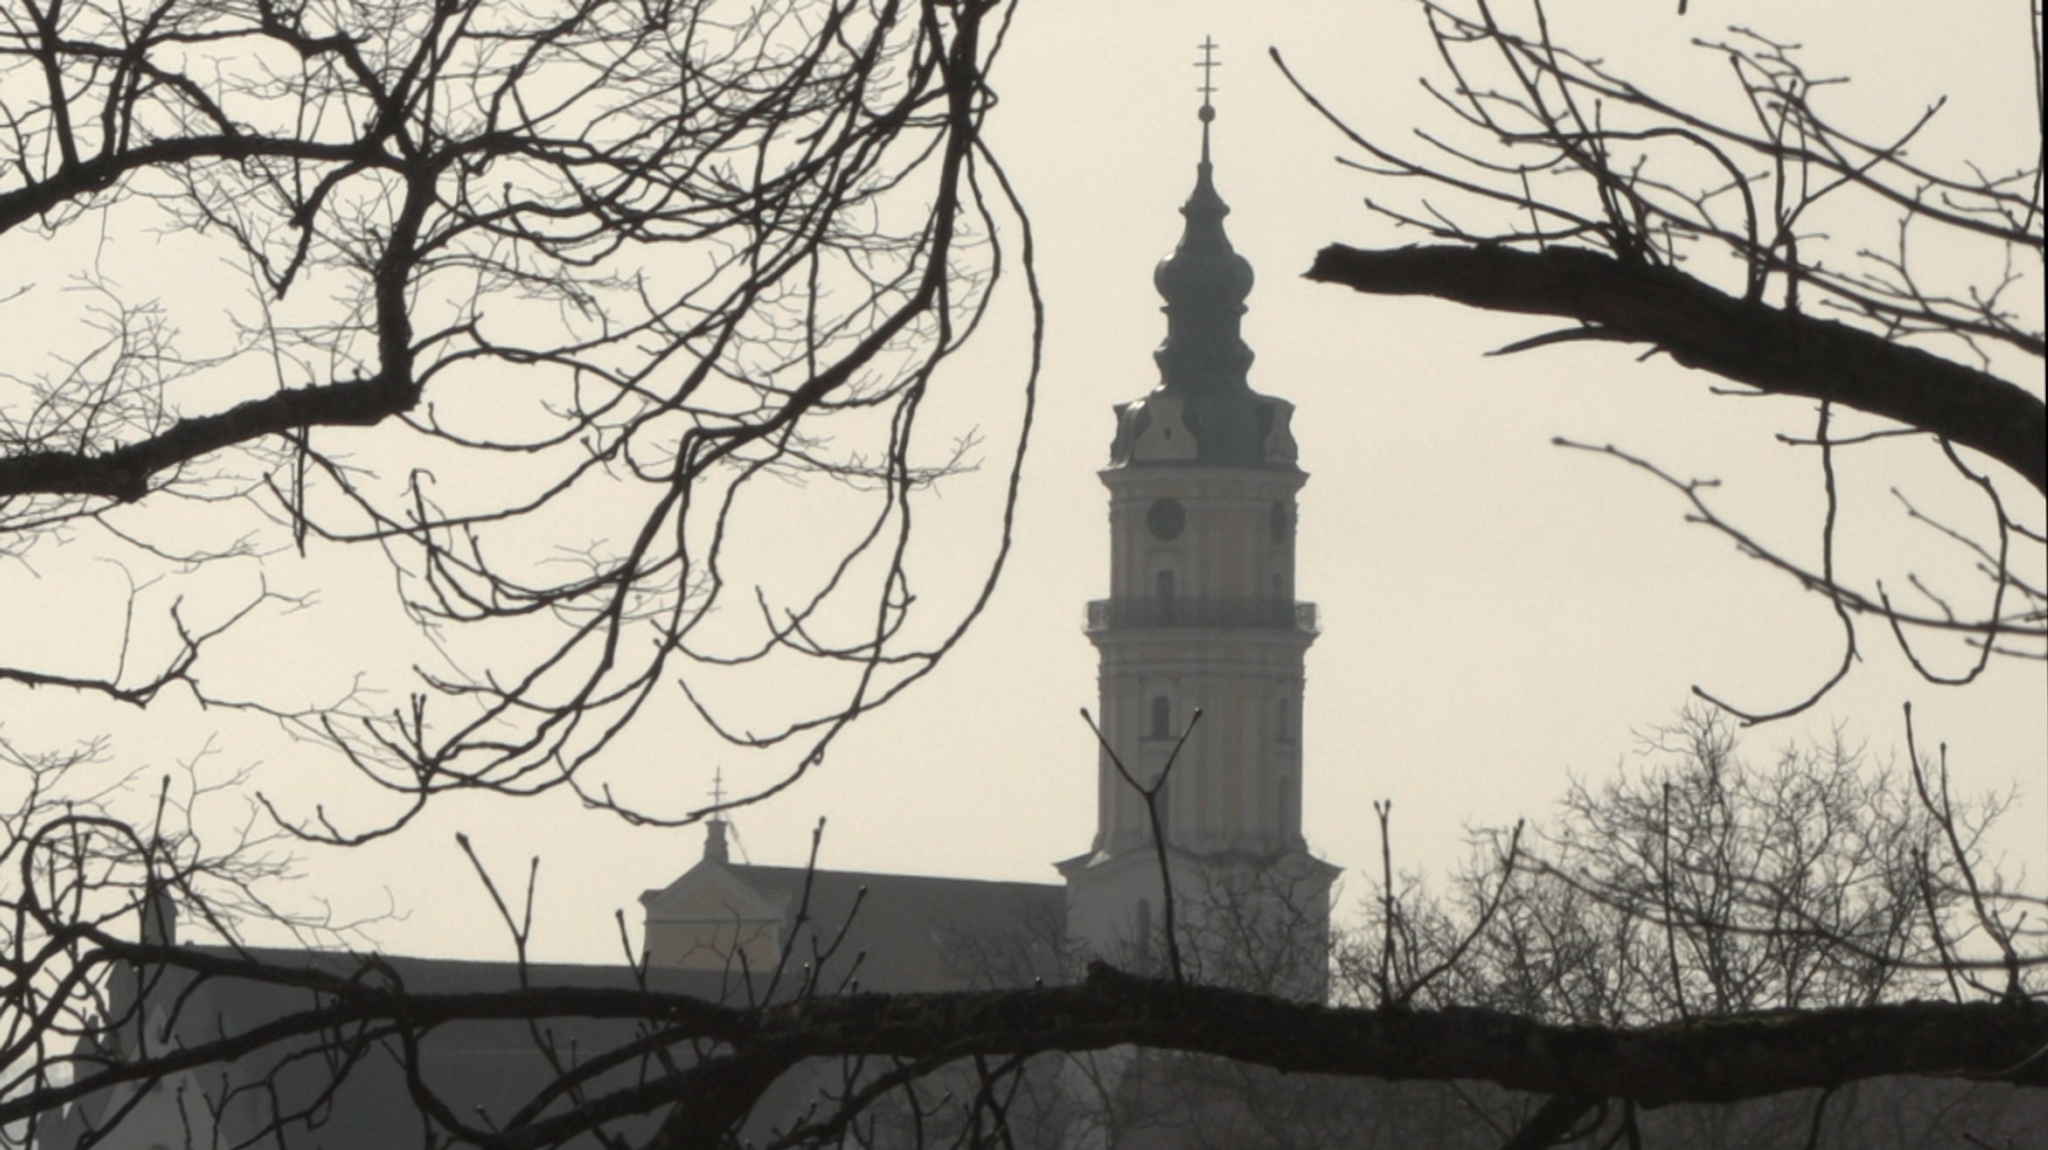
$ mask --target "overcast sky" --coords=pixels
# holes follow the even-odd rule
[[[1712,380],[1621,347],[1565,347],[1490,359],[1486,351],[1546,329],[1541,319],[1490,316],[1433,301],[1373,299],[1299,279],[1315,249],[1331,241],[1383,246],[1418,241],[1366,216],[1360,200],[1387,191],[1333,162],[1344,142],[1284,85],[1268,46],[1359,128],[1397,142],[1433,113],[1415,80],[1438,67],[1418,11],[1399,1],[1279,4],[1027,0],[995,73],[1002,100],[989,134],[1032,213],[1050,318],[1040,406],[1012,562],[989,614],[936,676],[846,735],[826,764],[790,793],[736,816],[740,845],[752,862],[800,863],[815,819],[829,815],[826,866],[1052,882],[1051,862],[1086,850],[1093,831],[1094,742],[1076,713],[1095,704],[1094,652],[1081,632],[1083,602],[1107,593],[1105,461],[1114,403],[1138,397],[1157,381],[1150,354],[1164,332],[1150,269],[1175,241],[1197,154],[1195,44],[1212,35],[1221,46],[1214,148],[1231,238],[1259,275],[1245,323],[1256,389],[1293,400],[1303,468],[1297,586],[1321,607],[1323,634],[1308,655],[1303,816],[1313,848],[1348,869],[1376,859],[1371,802],[1394,801],[1397,862],[1436,869],[1457,860],[1466,828],[1540,816],[1571,779],[1613,772],[1643,729],[1670,720],[1695,684],[1761,709],[1790,703],[1825,678],[1839,657],[1839,629],[1826,605],[1684,520],[1675,495],[1611,461],[1550,446],[1553,435],[1622,446],[1683,475],[1723,479],[1731,510],[1799,558],[1811,556],[1821,508],[1813,458],[1771,438],[1812,430],[1809,404],[1712,396]],[[1685,43],[1742,23],[1806,45],[1815,70],[1855,76],[1831,108],[1878,136],[1944,93],[1952,98],[1923,156],[1972,155],[2006,167],[2035,154],[2025,6],[1889,4],[1884,15],[1839,5],[1696,2],[1681,20],[1673,4],[1555,2],[1553,30],[1670,96],[1726,99],[1727,65]],[[402,839],[346,860],[310,856],[303,894],[331,895],[345,914],[404,912],[376,934],[395,950],[483,957],[507,953],[451,839],[462,828],[506,872],[542,855],[540,955],[594,960],[618,954],[611,914],[694,861],[703,832],[634,830],[564,801],[450,804]],[[1963,691],[1916,682],[1886,637],[1865,627],[1866,662],[1811,715],[1749,734],[1752,754],[1842,724],[1880,759],[1903,751],[1899,704],[1912,700],[1924,740],[1945,740],[1962,790],[2018,787],[2008,867],[2048,875],[2048,700],[2041,663],[2004,661]],[[1904,525],[1884,487],[1943,482],[1907,455],[1870,455],[1845,530],[1845,553],[1888,572],[1910,570],[1931,536]],[[659,719],[619,748],[688,797],[707,793],[719,765],[737,787],[765,780],[768,768],[693,742],[669,744]],[[952,370],[955,415],[986,401],[989,434],[1007,434],[1018,329],[1007,325]],[[167,758],[196,750],[202,720],[178,714],[124,737],[124,755]],[[962,480],[961,505],[986,497],[988,475]]]

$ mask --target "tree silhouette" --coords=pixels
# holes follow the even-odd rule
[[[1490,1],[1422,3],[1448,77],[1426,83],[1446,117],[1398,146],[1386,130],[1359,131],[1289,72],[1287,77],[1362,155],[1347,162],[1374,178],[1372,211],[1434,242],[1381,250],[1332,244],[1318,253],[1307,277],[1373,294],[1425,295],[1495,311],[1562,317],[1572,324],[1510,344],[1503,353],[1587,340],[1633,344],[1734,384],[1736,393],[1818,400],[1814,448],[1827,507],[1818,565],[1799,562],[1716,511],[1711,480],[1684,479],[1612,445],[1581,445],[1641,467],[1683,495],[1689,515],[1829,600],[1844,632],[1840,668],[1805,698],[1772,709],[1730,707],[1755,722],[1807,709],[1846,675],[1858,656],[1857,616],[1881,618],[1923,676],[1944,684],[1974,680],[1994,652],[2044,657],[2041,494],[2048,491],[2048,411],[2039,388],[2044,342],[2039,294],[2044,248],[2039,98],[2034,146],[2021,155],[1976,159],[1947,170],[1924,165],[1909,149],[1942,108],[1939,101],[1910,123],[1873,140],[1839,124],[1828,100],[1845,79],[1810,75],[1795,47],[1743,28],[1695,45],[1724,59],[1744,117],[1729,119],[1669,97],[1561,41],[1541,0],[1511,11]],[[1899,436],[1925,438],[1990,513],[1989,533],[1961,530],[1907,502],[1904,512],[1945,534],[1990,586],[1959,607],[1960,592],[1911,579],[1908,593],[1836,570],[1837,460],[1846,450]],[[1971,650],[1960,670],[1943,670],[1914,647],[1913,635],[1960,637]],[[1852,411],[1877,418],[1841,430]]]
[[[917,605],[919,573],[906,564],[913,494],[980,455],[974,442],[928,445],[919,410],[943,363],[978,326],[1004,262],[1002,175],[980,145],[990,6],[839,4],[282,5],[254,4],[11,4],[0,30],[8,140],[0,228],[24,271],[8,305],[30,324],[55,307],[47,341],[11,341],[0,393],[0,552],[26,560],[62,544],[120,562],[135,590],[94,607],[126,622],[114,657],[93,661],[0,649],[0,682],[81,691],[144,705],[174,686],[205,703],[276,715],[406,800],[389,820],[361,828],[297,819],[303,833],[343,841],[391,829],[441,789],[576,790],[592,804],[614,801],[576,776],[665,682],[680,677],[712,727],[749,746],[794,741],[797,773],[846,722],[928,671],[980,609],[987,587],[947,620]],[[235,686],[208,653],[231,632],[247,643],[308,596],[273,588],[267,561],[284,551],[383,552],[405,620],[431,643],[410,682],[369,679],[318,704]],[[830,483],[858,530],[773,588],[729,575],[734,555],[783,530],[764,480]],[[835,666],[827,697],[729,717],[699,689],[720,670],[781,660]],[[1007,508],[985,563],[990,584],[1007,546]],[[171,252],[97,239],[157,232]]]
[[[69,546],[121,559],[116,655],[94,664],[88,646],[0,666],[0,683],[156,706],[167,691],[284,720],[399,797],[395,814],[363,824],[278,810],[223,844],[199,827],[204,788],[170,782],[139,819],[117,793],[75,791],[99,744],[51,754],[0,743],[13,788],[0,816],[0,1140],[107,1146],[147,1114],[207,1143],[232,1111],[256,1140],[317,1146],[359,1084],[384,1081],[416,1118],[421,1147],[731,1146],[792,1076],[820,1077],[826,1104],[775,1117],[766,1145],[1005,1145],[1036,1056],[1138,1047],[1294,1074],[1483,1083],[1544,1096],[1511,1144],[1554,1140],[1601,1112],[1761,1098],[1903,1073],[2048,1087],[2048,1006],[2039,993],[2038,900],[1977,873],[1969,815],[1915,750],[1908,850],[1868,844],[1904,878],[1872,902],[1823,849],[1817,893],[1779,890],[1805,873],[1718,817],[1707,789],[1620,793],[1592,801],[1582,819],[1616,835],[1597,858],[1558,838],[1541,864],[1490,872],[1473,916],[1386,899],[1371,998],[1336,1006],[1096,964],[1070,983],[868,995],[791,945],[769,970],[721,970],[711,992],[633,962],[580,982],[525,961],[531,912],[481,871],[520,957],[500,985],[447,989],[406,959],[239,946],[237,917],[265,916],[279,833],[348,844],[399,831],[440,793],[566,791],[629,820],[680,823],[707,813],[624,800],[582,774],[668,678],[680,678],[704,721],[739,744],[790,747],[787,785],[844,725],[930,669],[980,607],[1007,543],[1006,503],[985,580],[953,616],[925,619],[909,545],[913,495],[972,458],[973,445],[925,447],[919,414],[948,356],[980,325],[1022,220],[979,134],[1006,10],[978,2],[397,4],[14,2],[0,8],[0,236],[22,262],[89,269],[59,292],[21,286],[6,302],[48,341],[10,342],[0,388],[0,556],[26,564]],[[1924,294],[1902,266],[1869,282],[1807,257],[1795,199],[1722,223],[1721,204],[1752,190],[1743,170],[1689,197],[1610,159],[1630,136],[1552,99],[1616,81],[1560,48],[1430,8],[1452,64],[1470,46],[1534,68],[1519,105],[1551,117],[1528,137],[1590,180],[1593,208],[1552,210],[1530,194],[1461,187],[1551,222],[1494,233],[1451,226],[1440,271],[1499,257],[1501,289],[1563,268],[1601,288],[1674,293],[1644,321],[1808,324],[1794,302],[1826,295],[1849,309],[1848,348],[1927,330],[1996,355],[2040,353],[2006,314],[2023,290],[1996,278],[1975,295]],[[269,579],[290,554],[382,558],[406,620],[435,651],[391,707],[382,680],[321,704],[225,688],[219,651],[306,600]],[[2005,555],[2010,539],[2040,540],[1955,444],[2041,480],[1967,420],[1923,425],[1998,511],[1998,540],[1978,546],[1998,595],[1984,619],[1909,614],[1822,571],[1801,573],[1843,612],[1965,634],[1984,652],[2040,641],[2040,592]],[[1578,1012],[1568,978],[1525,1001],[1510,934],[1555,923],[1573,898],[1661,945],[1627,952],[1671,992]],[[1895,144],[1833,163],[1787,54],[1763,43],[1728,49],[1786,166],[1882,197],[1903,158]],[[815,480],[862,507],[844,544],[783,585],[731,574],[781,526],[759,500],[767,479]],[[1949,181],[1901,210],[2039,260],[2039,168],[2028,177]],[[511,1027],[546,1073],[511,1106],[485,1111],[436,1088],[435,1061],[489,1027]],[[834,697],[764,723],[720,710],[714,677],[790,658],[840,672]],[[1732,246],[1748,271],[1731,313],[1702,311],[1673,263],[1678,243]],[[1564,338],[1681,338],[1596,311]],[[1935,384],[2040,414],[1959,365]],[[1699,125],[1643,138],[1727,151],[1734,143]],[[1829,986],[1825,1002],[1786,1000],[1780,967]],[[1858,397],[1821,389],[1821,458],[1840,448],[1824,413]],[[127,238],[155,232],[174,257],[135,257]],[[1764,993],[1742,994],[1741,966],[1771,967]],[[179,920],[230,942],[180,945]],[[266,671],[319,656],[275,646]],[[1491,132],[1493,97],[1462,104]],[[1615,105],[1664,111],[1617,85]]]

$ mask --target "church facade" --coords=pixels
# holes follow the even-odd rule
[[[1109,491],[1110,595],[1087,605],[1086,635],[1099,651],[1099,758],[1094,789],[1097,829],[1087,851],[1056,864],[1064,886],[866,874],[862,914],[895,920],[902,908],[922,908],[920,921],[881,931],[857,922],[850,928],[895,955],[890,965],[919,978],[892,977],[886,989],[950,989],[973,982],[975,971],[949,968],[938,950],[1003,951],[1006,967],[1044,978],[1053,952],[1068,971],[1091,957],[1162,973],[1174,948],[1194,978],[1320,1000],[1326,982],[1330,888],[1338,870],[1310,855],[1302,833],[1304,656],[1316,635],[1316,608],[1295,598],[1296,495],[1306,480],[1291,431],[1292,404],[1254,391],[1247,379],[1254,356],[1240,332],[1255,274],[1227,237],[1210,151],[1211,107],[1203,106],[1200,160],[1179,243],[1154,271],[1168,330],[1154,355],[1159,383],[1141,398],[1117,406],[1109,463],[1099,474]],[[737,953],[756,971],[782,951],[798,918],[818,922],[817,908],[797,908],[788,869],[737,865],[728,858],[724,825],[713,821],[702,860],[669,886],[644,894],[646,954],[654,966],[698,970],[728,966]],[[844,886],[835,872],[820,872],[814,891]],[[1021,919],[991,918],[989,906],[1010,907]],[[1177,948],[1164,945],[1170,916]]]

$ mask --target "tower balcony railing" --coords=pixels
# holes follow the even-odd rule
[[[1176,598],[1123,598],[1090,601],[1087,605],[1087,632],[1120,629],[1165,628],[1261,628],[1313,633],[1317,632],[1317,605],[1285,598],[1255,598],[1242,597]]]

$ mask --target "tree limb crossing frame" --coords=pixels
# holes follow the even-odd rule
[[[1423,245],[1368,251],[1334,243],[1320,250],[1305,278],[1373,294],[1425,295],[1492,310],[1568,317],[1588,326],[1581,338],[1652,344],[1682,364],[1769,392],[1834,402],[1899,422],[1988,455],[2026,478],[2037,490],[2048,494],[2048,405],[2019,386],[1990,374],[1837,322],[1738,298],[1670,268],[1629,262],[1581,247],[1555,247],[1533,252],[1496,245]]]

